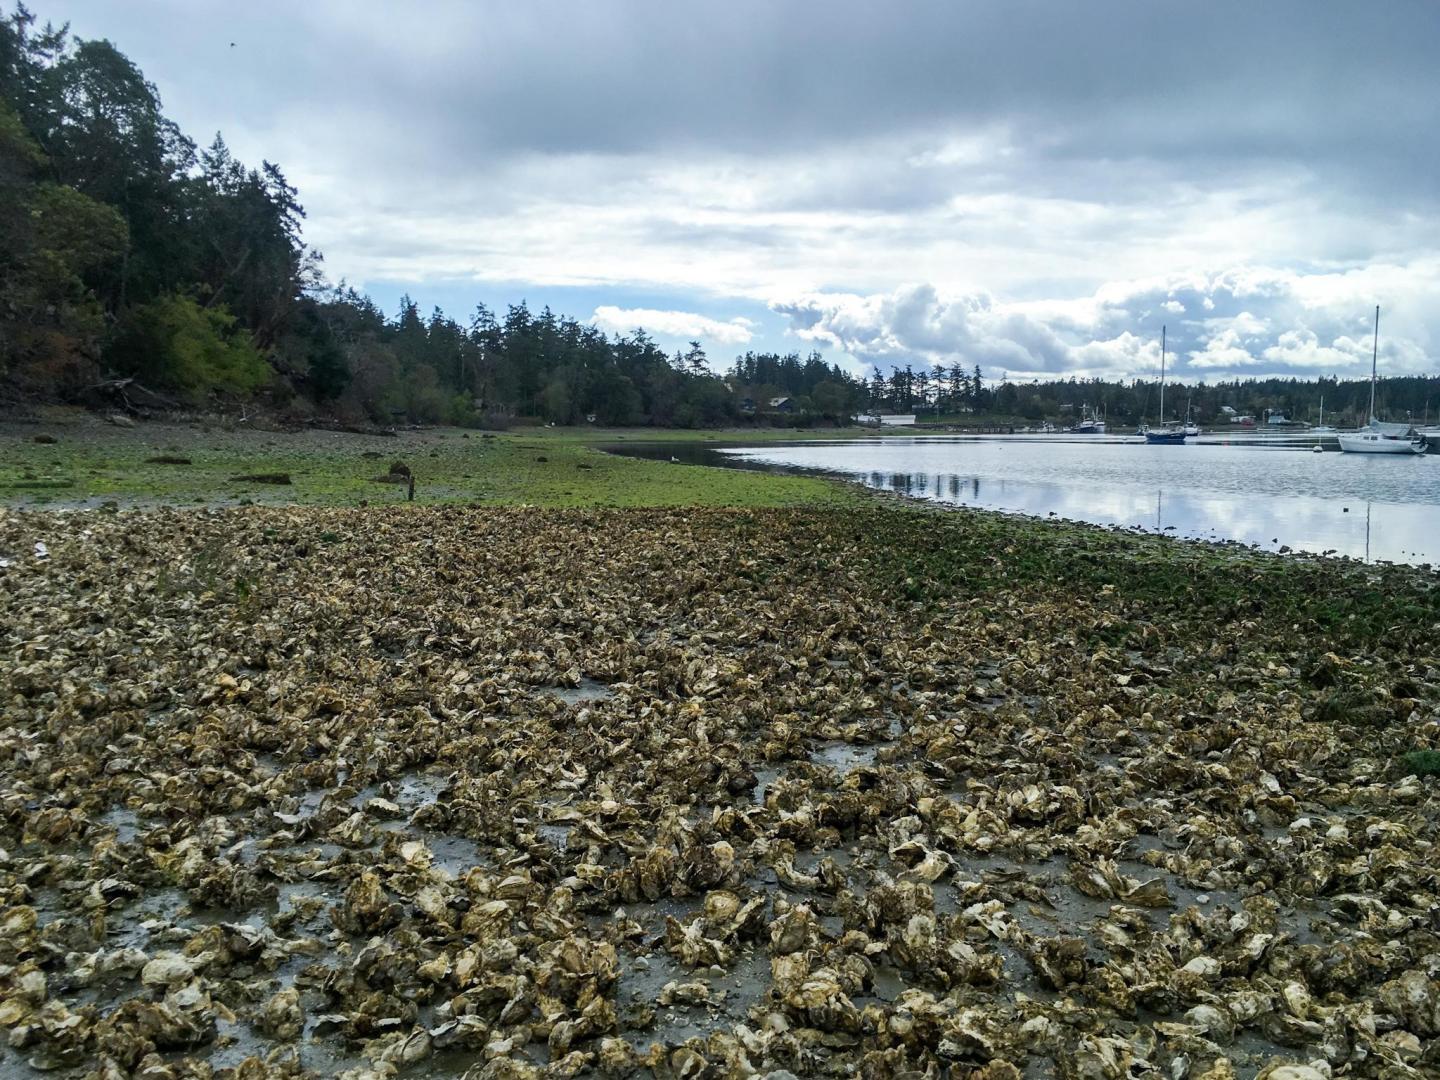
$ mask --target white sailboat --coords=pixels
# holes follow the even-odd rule
[[[1324,399],[1322,394],[1320,399],[1319,410],[1319,423],[1310,429],[1312,433],[1323,434],[1332,434],[1336,433],[1336,429],[1332,426],[1328,426],[1324,424]]]
[[[1376,305],[1374,343],[1372,347],[1372,382],[1368,425],[1354,432],[1342,432],[1336,437],[1343,452],[1380,454],[1424,454],[1428,448],[1425,438],[1416,434],[1413,425],[1406,423],[1381,423],[1375,415],[1375,399],[1377,375],[1379,307]]]

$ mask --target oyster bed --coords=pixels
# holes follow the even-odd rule
[[[1436,1076],[1440,1063],[1440,861],[1435,778],[1409,775],[1400,755],[1440,745],[1437,603],[1427,571],[1290,560],[988,515],[901,511],[532,511],[448,508],[0,515],[0,1028],[0,1074],[114,1077],[854,1075],[1279,1078]]]

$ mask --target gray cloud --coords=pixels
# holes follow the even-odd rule
[[[1139,0],[1105,4],[916,2],[881,6],[862,0],[778,4],[751,0],[722,5],[681,5],[655,0],[599,5],[553,0],[524,4],[442,2],[406,10],[376,2],[234,5],[215,2],[71,0],[63,8],[80,33],[112,35],[171,90],[172,106],[214,127],[248,112],[321,127],[329,116],[371,125],[373,164],[387,165],[387,138],[450,170],[528,154],[725,152],[765,156],[875,137],[1002,126],[1026,158],[1117,163],[1184,160],[1178,171],[1213,176],[1217,163],[1368,163],[1377,178],[1398,161],[1419,181],[1413,166],[1437,160],[1434,139],[1418,138],[1440,115],[1432,48],[1440,33],[1440,8],[1426,0],[1395,0],[1378,8],[1308,2],[1218,3],[1185,8]]]
[[[1039,374],[1135,369],[1163,319],[1195,372],[1308,370],[1349,357],[1349,315],[1378,299],[1397,310],[1394,362],[1421,366],[1435,341],[1437,213],[1440,5],[1420,0],[1365,6],[1281,0],[1181,6],[1141,0],[1086,4],[738,0],[725,4],[436,1],[410,10],[372,0],[237,6],[213,0],[54,0],[81,36],[110,36],[159,84],[170,112],[199,138],[221,127],[243,158],[279,160],[303,190],[310,239],[326,252],[331,273],[357,282],[477,279],[550,285],[622,285],[695,293],[676,309],[717,312],[724,297],[776,303],[797,332],[868,357],[922,356],[964,350],[986,364]],[[1265,326],[1247,334],[1224,321],[1247,313]]]

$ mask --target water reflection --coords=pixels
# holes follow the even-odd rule
[[[1395,461],[1355,460],[1358,456],[1226,446],[1183,448],[1044,446],[1036,443],[920,440],[749,448],[723,451],[748,463],[821,470],[913,498],[1138,529],[1200,539],[1236,541],[1265,548],[1339,554],[1362,559],[1415,563],[1440,563],[1440,464],[1435,457]]]
[[[1440,562],[1440,550],[1432,550],[1428,536],[1437,518],[1436,508],[1402,504],[1373,504],[1336,506],[1321,500],[1299,498],[1251,502],[1204,493],[1127,490],[1075,492],[1061,486],[957,476],[959,475],[869,474],[868,485],[913,497],[1045,517],[1055,517],[1211,540],[1230,540],[1276,550],[1281,548],[1400,562]],[[1377,538],[1371,526],[1377,513],[1385,520],[1383,535]]]

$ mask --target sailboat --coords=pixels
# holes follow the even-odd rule
[[[1184,425],[1184,430],[1187,437],[1191,437],[1200,436],[1200,426],[1194,422],[1191,403],[1189,397],[1187,399],[1186,419]]]
[[[1427,399],[1424,414],[1422,420],[1422,426],[1417,429],[1417,434],[1426,439],[1428,445],[1433,441],[1440,440],[1440,425],[1430,425],[1428,421],[1428,401]]]
[[[1188,433],[1184,427],[1168,427],[1164,425],[1164,387],[1166,344],[1166,328],[1162,324],[1162,351],[1160,381],[1160,409],[1161,427],[1158,431],[1148,428],[1144,432],[1146,444],[1163,445],[1183,445]]]
[[[1312,433],[1323,434],[1328,434],[1335,433],[1336,429],[1332,426],[1325,425],[1324,420],[1324,398],[1322,394],[1320,399],[1319,410],[1319,423],[1314,426],[1310,429]]]
[[[1428,448],[1425,437],[1416,434],[1410,423],[1381,423],[1375,413],[1378,353],[1378,330],[1380,309],[1377,304],[1375,315],[1374,342],[1372,346],[1372,379],[1368,425],[1354,432],[1344,432],[1337,435],[1340,448],[1343,452],[1382,454],[1424,454]]]

